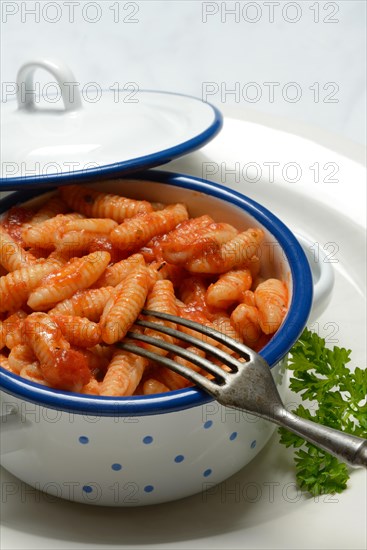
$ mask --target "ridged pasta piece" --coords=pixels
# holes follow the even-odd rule
[[[8,356],[9,364],[14,373],[19,374],[24,367],[37,361],[34,353],[30,346],[26,344],[18,344],[12,348]]]
[[[266,334],[273,334],[280,326],[287,311],[288,299],[288,291],[285,283],[275,278],[271,278],[258,285],[254,293],[256,305],[259,311],[259,321],[262,331]]]
[[[64,233],[60,236],[55,236],[55,247],[56,245],[55,253],[68,260],[75,257],[88,254],[93,243],[98,235],[96,233],[85,231],[80,232],[78,231],[71,231]]]
[[[149,378],[144,382],[143,387],[143,394],[145,395],[149,395],[168,392],[170,390],[167,386],[155,379],[151,378]]]
[[[23,323],[27,315],[23,310],[20,310],[9,316],[2,322],[0,322],[0,350],[4,347],[11,349],[15,346],[23,342]]]
[[[151,275],[147,267],[139,267],[128,275],[121,284],[116,287],[118,292],[112,296],[106,305],[100,320],[100,325],[102,329],[102,338],[105,343],[112,344],[123,338],[138,316],[145,302],[149,290],[152,284]]]
[[[9,272],[13,271],[32,264],[36,263],[36,258],[31,254],[22,248],[0,225],[0,264]]]
[[[100,385],[100,395],[105,396],[118,396],[131,395],[133,394],[141,379],[148,361],[145,359],[136,355],[120,350],[116,351],[108,368],[106,375]]]
[[[95,346],[101,342],[101,330],[98,324],[95,323],[84,317],[68,315],[59,315],[61,314],[54,315],[50,314],[51,318],[55,321],[60,328],[63,335],[71,345],[84,348],[89,348]]]
[[[4,312],[18,309],[28,298],[31,293],[40,283],[43,278],[59,268],[60,263],[55,261],[46,261],[25,267],[10,273],[0,278],[0,311]]]
[[[183,265],[196,257],[211,254],[219,249],[221,245],[234,238],[239,233],[234,227],[226,223],[217,223],[208,216],[205,215],[198,218],[194,218],[187,220],[182,223],[174,230],[169,233],[166,238],[162,240],[161,244],[163,259],[174,264]]]
[[[174,288],[171,281],[167,280],[157,280],[151,290],[147,299],[146,308],[155,311],[168,314],[177,315],[177,308],[175,300]],[[146,335],[171,344],[175,343],[175,339],[169,335],[167,335],[153,329],[145,328],[144,333]],[[146,320],[154,322],[159,325],[175,329],[177,328],[176,322],[174,323],[153,317],[148,316]],[[149,350],[162,356],[168,355],[168,351],[158,347],[145,343],[144,347]]]
[[[89,233],[105,234],[109,234],[114,228],[118,226],[117,222],[111,219],[105,218],[84,218],[80,219],[76,219],[68,221],[62,229],[63,233],[66,233],[72,231],[85,231]]]
[[[170,392],[188,387],[193,384],[190,381],[179,374],[165,367],[161,367],[157,373],[157,377],[160,382],[169,388]]]
[[[203,230],[215,222],[209,215],[204,215],[202,216],[188,219],[179,224],[177,227],[164,237],[160,244],[166,261],[173,264],[184,264],[188,259],[193,257],[193,252],[199,240],[198,252],[201,252],[200,243],[200,239],[202,239]]]
[[[32,349],[40,364],[41,371],[46,381],[54,388],[78,392],[90,380],[91,374],[86,360],[80,352],[72,349],[69,343],[63,336],[57,324],[52,320],[50,316],[44,313],[37,312],[29,315],[25,321],[25,336],[26,342]]]
[[[168,205],[165,209],[137,216],[128,220],[126,220],[111,232],[110,237],[113,244],[122,251],[129,251],[139,249],[151,240],[155,236],[161,235],[170,231],[179,223],[188,218],[188,213],[186,208],[183,204]]]
[[[24,366],[20,372],[20,376],[32,382],[43,385],[48,386],[50,385],[46,380],[44,376],[40,367],[39,362],[35,361],[37,362],[30,363]]]
[[[261,336],[262,332],[259,320],[259,312],[257,308],[244,304],[240,304],[235,308],[230,317],[232,325],[236,331],[241,337],[244,344],[252,348],[256,345]]]
[[[26,225],[22,232],[22,237],[25,244],[30,247],[41,248],[41,249],[50,250],[54,249],[57,237],[58,231],[69,221],[76,218],[80,218],[80,214],[76,213],[69,214],[60,214],[54,217],[33,225]]]
[[[237,341],[242,342],[241,336],[234,326],[231,322],[230,316],[226,312],[222,312],[214,315],[211,319],[214,328],[220,332],[224,335],[232,338]],[[231,354],[235,353],[227,348],[225,350]]]
[[[152,205],[146,201],[140,201],[127,198],[116,195],[103,193],[87,187],[76,185],[72,185],[59,188],[60,195],[69,207],[89,217],[110,218],[120,224],[125,218],[129,218],[141,213],[152,212]]]
[[[108,252],[100,251],[70,261],[49,277],[45,278],[33,291],[29,296],[27,303],[34,310],[43,311],[52,307],[59,302],[71,297],[75,292],[89,287],[100,277],[110,260],[110,255]]]
[[[56,250],[60,253],[67,256],[69,259],[74,256],[80,256],[81,253],[86,253],[98,250],[103,250],[106,248],[98,246],[101,240],[105,239],[108,235],[118,224],[113,220],[105,218],[82,218],[68,221],[55,233],[55,242]],[[92,246],[95,249],[91,250]]]
[[[100,395],[100,384],[95,378],[91,378],[89,382],[81,388],[80,393],[84,394],[95,395]]]
[[[98,322],[101,316],[105,306],[108,301],[115,292],[115,288],[111,286],[94,289],[90,289],[77,291],[71,298],[61,301],[53,308],[49,312],[50,315],[62,314],[63,315],[71,315],[85,317],[91,321]]]
[[[37,224],[43,222],[60,214],[64,214],[68,212],[68,208],[66,204],[58,195],[54,194],[48,201],[41,206],[41,207],[28,222],[30,225]]]
[[[1,367],[10,372],[13,372],[9,364],[9,362],[8,358],[5,354],[1,353],[0,354],[0,367]]]
[[[227,271],[245,266],[253,256],[258,255],[260,245],[264,237],[264,231],[259,228],[249,228],[224,244],[220,246],[218,250],[211,253],[203,254],[186,263],[186,267],[190,272],[199,273],[205,273],[210,274],[223,273]]]
[[[143,256],[140,254],[135,254],[125,259],[113,264],[113,265],[107,267],[105,271],[92,287],[97,288],[107,286],[114,287],[121,283],[131,271],[135,270],[137,267],[146,265]]]
[[[217,281],[209,286],[206,295],[206,301],[208,305],[216,308],[225,309],[234,303],[242,301],[245,291],[251,288],[252,281],[251,272],[247,269],[242,270],[233,270],[221,275]]]

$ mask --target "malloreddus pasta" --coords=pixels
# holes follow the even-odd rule
[[[287,311],[288,293],[285,283],[277,279],[262,279],[259,249],[264,237],[263,229],[251,227],[241,232],[229,224],[214,221],[208,214],[191,218],[184,204],[157,204],[99,192],[82,186],[69,186],[58,190],[36,212],[27,206],[13,208],[2,219],[0,225],[0,263],[5,274],[0,278],[0,364],[4,368],[31,381],[58,389],[94,395],[119,396],[160,393],[183,388],[191,383],[179,375],[146,359],[118,349],[115,343],[124,338],[144,308],[181,316],[214,328],[259,350],[278,329]],[[172,337],[144,328],[145,334],[177,344]],[[194,331],[163,320],[154,321],[205,338]],[[149,344],[140,344],[161,355],[168,355],[167,351]],[[194,369],[198,367],[175,355],[173,359]],[[204,352],[191,346],[189,350],[204,357]],[[206,337],[215,346],[221,345]]]

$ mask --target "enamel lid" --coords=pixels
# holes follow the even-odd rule
[[[222,128],[222,116],[215,107],[197,98],[174,93],[142,90],[132,84],[124,88],[103,90],[95,82],[81,93],[73,73],[62,63],[49,60],[36,60],[24,64],[17,74],[16,97],[1,104],[1,154],[0,191],[34,187],[47,187],[51,185],[62,185],[109,176],[122,176],[142,169],[160,165],[201,147],[213,138]],[[40,90],[34,81],[34,73],[39,68],[48,70],[59,85],[49,83]]]

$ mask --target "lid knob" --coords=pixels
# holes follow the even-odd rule
[[[35,60],[25,63],[19,70],[17,76],[17,100],[19,109],[25,109],[29,111],[35,110],[35,93],[33,87],[33,82],[34,72],[38,69],[44,69],[51,73],[59,85],[65,109],[66,112],[75,111],[82,108],[82,103],[79,90],[74,76],[70,68],[63,63],[59,61],[44,59],[46,60]]]

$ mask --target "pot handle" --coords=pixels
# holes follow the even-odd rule
[[[314,322],[326,309],[331,300],[335,279],[332,258],[325,254],[317,241],[307,236],[296,233],[294,233],[305,254],[310,265],[314,287],[313,303],[311,312],[309,322]]]
[[[78,85],[72,72],[69,67],[60,61],[46,59],[42,60],[35,60],[27,62],[19,69],[17,76],[17,99],[19,110],[35,111],[35,106],[37,94],[34,88],[34,74],[37,69],[43,69],[51,73],[54,78],[60,86],[61,94],[66,112],[71,112],[76,111],[82,108],[82,103],[79,90],[77,86]]]

